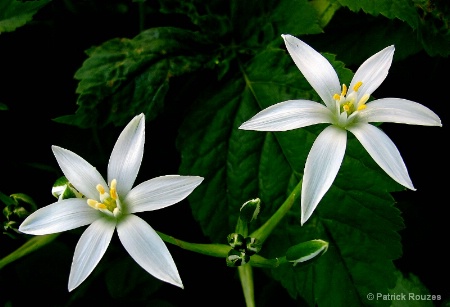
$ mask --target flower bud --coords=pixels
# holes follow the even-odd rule
[[[256,219],[260,211],[260,200],[259,198],[255,198],[246,202],[241,206],[240,211],[240,219],[245,222],[249,223]]]
[[[237,267],[245,264],[249,262],[250,260],[250,256],[245,254],[245,252],[241,252],[234,249],[231,249],[228,254],[227,258],[226,259],[227,266],[232,267]]]
[[[240,250],[245,251],[245,241],[244,237],[240,234],[236,233],[232,233],[227,236],[227,240],[229,244],[232,248],[236,250]]]
[[[294,266],[299,263],[306,262],[319,255],[321,255],[326,252],[329,244],[328,242],[318,239],[314,240],[310,240],[296,245],[289,248],[286,254],[286,260],[293,263]]]
[[[248,238],[245,238],[246,249],[246,253],[251,256],[252,255],[258,253],[261,249],[262,245],[258,239],[250,237],[246,237]]]
[[[58,199],[59,200],[67,199],[72,198],[82,198],[83,196],[80,192],[73,187],[67,179],[67,178],[63,176],[56,180],[52,188],[52,195]]]

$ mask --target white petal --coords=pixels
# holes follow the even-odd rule
[[[345,130],[332,126],[327,126],[319,135],[315,141],[308,155],[305,167],[302,186],[301,205],[302,214],[301,221],[302,226],[308,220],[324,195],[328,191],[334,180],[340,168],[345,153],[347,138],[347,134]]]
[[[127,251],[136,262],[149,273],[155,277],[161,280],[177,286],[183,288],[183,285],[174,261],[170,253],[165,244],[156,232],[142,219],[134,215],[127,215],[117,224],[117,229],[120,240]]]
[[[151,179],[140,184],[134,188],[129,192],[124,200],[126,213],[133,213],[160,209],[174,204],[184,199],[203,181],[204,177],[191,176],[167,175]]]
[[[134,117],[121,133],[112,151],[108,166],[108,184],[115,178],[117,181],[117,191],[120,196],[125,196],[131,189],[137,176],[142,161],[145,138],[145,116],[141,114]]]
[[[100,219],[91,224],[83,233],[78,242],[75,250],[72,264],[69,279],[68,288],[70,292],[77,287],[89,276],[103,256],[111,240],[116,224],[115,220],[103,218],[105,219]]]
[[[100,218],[102,213],[92,208],[87,204],[86,199],[73,198],[64,200],[51,204],[36,211],[26,218],[19,227],[19,231],[29,234],[38,235],[42,235],[61,232],[77,228],[91,223],[97,219]]]
[[[295,37],[290,35],[281,35],[283,38],[288,51],[297,66],[303,75],[319,95],[324,102],[329,108],[334,109],[335,105],[335,101],[332,98],[334,94],[341,94],[341,86],[336,72],[328,60],[307,44]]]
[[[98,171],[94,167],[81,157],[69,150],[56,146],[52,146],[52,150],[56,158],[59,165],[65,176],[74,187],[88,198],[95,199],[99,199],[99,193],[96,189],[96,185],[100,184],[106,187],[106,183]]]
[[[358,91],[362,95],[366,94],[371,95],[380,85],[385,79],[387,75],[392,62],[393,57],[395,49],[393,45],[392,45],[385,48],[372,56],[363,63],[358,69],[355,74],[349,87],[349,93],[353,92],[353,88],[357,82],[361,81],[362,85]]]
[[[321,104],[316,102],[305,100],[290,100],[275,104],[261,111],[240,126],[239,129],[247,130],[266,131],[285,131],[321,123],[331,123],[331,119],[332,115],[331,111]]]
[[[378,128],[370,124],[358,123],[346,129],[353,133],[374,160],[389,176],[400,184],[412,190],[415,190],[411,181],[407,169],[399,152],[396,146],[384,132]]]
[[[413,125],[434,126],[442,126],[440,118],[431,110],[421,104],[409,100],[397,98],[386,98],[373,101],[366,104],[366,108],[358,113],[358,121],[373,122],[387,122],[409,124]]]

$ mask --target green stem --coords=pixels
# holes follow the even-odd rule
[[[59,236],[59,232],[54,234],[42,235],[33,237],[26,242],[20,247],[10,254],[0,260],[0,269],[12,262],[38,249],[48,244],[54,240]]]
[[[217,257],[221,257],[226,258],[231,248],[229,245],[221,244],[205,244],[191,243],[180,240],[168,235],[164,234],[160,232],[157,232],[160,237],[161,237],[163,241],[176,245],[181,248],[194,252],[210,256]]]
[[[246,305],[248,307],[255,307],[254,290],[253,274],[252,270],[252,266],[248,264],[245,265],[241,266],[238,267],[238,269],[239,275],[245,299]]]
[[[287,261],[285,256],[279,258],[271,259],[267,259],[257,254],[253,255],[252,255],[250,260],[250,264],[252,267],[271,268],[276,268],[281,264],[286,263]]]
[[[261,243],[264,242],[273,230],[282,219],[285,215],[290,209],[299,196],[301,192],[302,181],[302,179],[293,190],[289,196],[276,212],[258,229],[253,232],[250,236],[257,239],[261,241]]]

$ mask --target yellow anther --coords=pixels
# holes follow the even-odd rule
[[[347,92],[347,88],[345,84],[343,84],[342,87],[342,91],[341,96],[345,96]]]
[[[105,191],[104,187],[100,184],[99,183],[96,187],[97,190],[101,195],[105,193]]]
[[[92,199],[88,199],[87,201],[88,205],[96,209],[97,205],[98,202]]]
[[[111,182],[110,194],[111,198],[114,198],[112,199],[117,200],[118,196],[117,195],[116,185],[117,187],[117,180],[115,179],[114,178]]]
[[[88,205],[95,209],[106,209],[106,206],[104,204],[97,202],[98,201],[92,199],[88,199],[87,201]]]
[[[359,111],[364,109],[367,107],[365,106],[367,105],[363,104],[359,106],[358,106],[357,110]]]
[[[341,96],[338,94],[334,94],[333,97],[334,100],[340,100]]]
[[[356,93],[362,85],[363,84],[362,81],[358,81],[354,86],[353,89]]]

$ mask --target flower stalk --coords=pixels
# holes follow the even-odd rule
[[[274,214],[258,229],[251,233],[250,236],[259,240],[262,244],[272,232],[273,230],[283,218],[288,211],[289,211],[294,203],[298,198],[301,192],[302,185],[302,181],[301,179],[284,202]]]

